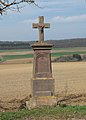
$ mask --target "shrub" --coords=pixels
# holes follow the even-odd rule
[[[0,62],[4,61],[3,60],[3,57],[1,55],[0,57]]]
[[[73,54],[73,58],[76,58],[78,60],[76,61],[81,61],[82,59],[80,55],[78,54]]]

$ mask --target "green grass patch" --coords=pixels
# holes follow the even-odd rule
[[[17,59],[28,58],[32,58],[34,56],[31,54],[25,54],[21,55],[7,55],[3,56],[4,61],[8,60]]]
[[[0,57],[0,62],[2,62],[2,59]]]
[[[0,113],[0,120],[20,120],[25,117],[31,117],[29,116],[37,117],[52,116],[57,117],[58,116],[60,118],[65,118],[69,116],[74,117],[84,117],[86,114],[86,106],[74,106],[60,107],[51,107],[47,106],[47,107],[36,108],[31,110],[26,110],[26,109],[14,112],[8,112]]]
[[[52,50],[78,50],[76,51],[84,50],[82,51],[86,50],[86,47],[79,47],[67,48],[54,48],[53,46]],[[32,49],[13,49],[11,50],[0,50],[0,52],[21,52],[28,51],[32,51]]]
[[[33,54],[23,54],[21,55],[4,55],[3,57],[5,60],[14,59],[29,58],[32,58],[33,56]],[[66,55],[79,54],[86,54],[86,52],[58,52],[50,54],[53,56],[51,57],[56,57]]]
[[[53,53],[51,54],[52,57],[64,56],[64,55],[72,55],[72,54],[86,54],[86,51],[84,51],[85,48],[54,48],[54,51],[56,49],[56,50],[58,49],[58,50],[68,50],[69,49],[69,50],[74,50],[75,49],[75,51],[74,52],[70,51],[70,52],[62,51],[62,52],[56,52],[56,53]],[[0,62],[6,61],[6,60],[13,60],[13,59],[32,58],[33,57],[33,54],[22,54],[22,55],[4,55],[2,56],[3,57],[3,60],[0,60]],[[0,52],[24,52],[24,51],[31,51],[32,49],[19,49],[19,50],[0,50]],[[79,50],[80,52],[76,52],[76,49]],[[81,51],[80,50],[81,50]],[[83,50],[83,51],[82,50]]]
[[[0,57],[0,63],[3,62],[4,58],[3,60],[3,57]]]
[[[0,52],[21,52],[28,51],[32,51],[32,49],[16,49],[14,50],[0,50]]]
[[[1,57],[3,57],[3,61],[9,60],[18,59],[29,58],[33,58],[33,54],[24,54],[20,55],[5,55]],[[51,56],[54,57],[62,56],[66,55],[79,54],[86,54],[86,52],[55,52],[57,53],[52,53]]]
[[[84,52],[60,52],[52,53],[51,56],[54,57],[62,56],[66,55],[79,54],[86,54],[85,50]]]
[[[65,48],[54,48],[54,47],[51,49],[56,50],[78,50],[76,51],[80,50],[78,51],[82,50],[86,50],[86,47],[77,47]]]

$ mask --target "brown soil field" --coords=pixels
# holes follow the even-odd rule
[[[15,110],[21,108],[22,104],[22,101],[25,103],[26,100],[28,100],[29,96],[31,93],[31,85],[32,71],[33,67],[32,63],[26,64],[18,64],[14,63],[16,64],[0,64],[0,111]],[[74,105],[86,105],[86,62],[65,62],[61,63],[62,62],[58,63],[53,63],[52,65],[53,73],[53,77],[55,80],[55,95],[56,93],[58,100],[57,98],[57,103],[59,103],[59,100],[61,104]],[[23,104],[24,105],[26,104]]]
[[[15,98],[21,99],[24,98],[24,97],[29,95],[31,93],[30,82],[32,68],[32,64],[13,64],[7,65],[8,64],[4,65],[0,65],[0,97],[1,101],[5,101],[3,100],[7,101]]]
[[[32,69],[33,68],[32,64],[3,64],[5,65],[0,65],[0,100],[3,101],[8,101],[16,98],[17,99],[22,99],[31,94],[31,87]],[[52,64],[53,72],[53,77],[55,80],[55,93],[58,94],[65,96],[65,95],[70,94],[85,94],[86,92],[86,62],[69,62],[65,63],[54,63]]]

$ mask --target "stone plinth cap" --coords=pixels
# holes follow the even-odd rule
[[[30,46],[34,49],[43,49],[41,50],[46,49],[50,49],[48,50],[52,49],[53,45],[54,44],[43,43],[39,44],[41,43],[35,43]]]

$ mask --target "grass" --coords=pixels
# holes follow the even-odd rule
[[[33,54],[23,54],[21,55],[5,55],[1,57],[3,57],[3,61],[0,62],[2,62],[8,60],[18,59],[27,58],[32,58],[33,56]],[[59,52],[57,53],[52,53],[51,56],[54,57],[62,56],[66,55],[79,54],[86,54],[86,52]]]
[[[15,59],[28,58],[32,58],[34,56],[31,54],[25,54],[21,55],[4,55],[3,57],[4,61],[9,60]]]
[[[1,56],[4,58],[2,59],[0,59],[0,62],[6,62],[4,61],[9,60],[19,59],[28,58],[32,58],[33,56],[33,54],[25,54],[21,55],[5,55]]]
[[[86,50],[86,47],[79,47],[67,48],[54,48],[53,46],[52,50],[78,50],[76,51],[84,50],[82,51]],[[28,51],[32,51],[32,49],[15,49],[13,50],[0,50],[0,52],[21,52]]]
[[[0,52],[22,52],[27,51],[31,51],[33,49],[15,49],[13,50],[0,50]]]
[[[6,112],[0,113],[0,120],[20,120],[25,117],[31,117],[29,116],[38,117],[43,117],[48,116],[46,117],[50,116],[62,118],[71,117],[79,117],[77,118],[81,117],[81,118],[85,117],[86,113],[86,106],[73,106],[61,107],[55,106],[57,107],[53,107],[45,106],[47,107],[35,108],[31,110],[29,110],[25,109],[14,112]]]
[[[2,59],[0,57],[0,62],[2,62]]]
[[[54,47],[51,49],[56,50],[75,50],[79,51],[82,50],[86,50],[86,47],[77,47],[65,48],[54,48]]]
[[[82,52],[60,52],[52,53],[52,55],[50,56],[55,57],[67,55],[78,54],[86,54],[86,52],[84,51]]]
[[[86,50],[86,47],[74,47],[72,48],[51,48],[54,50],[78,50],[76,51],[84,50],[82,51]],[[21,52],[28,51],[32,51],[32,49],[15,49],[13,50],[0,50],[0,52]]]
[[[1,62],[3,62],[3,58],[1,56],[0,61]]]
[[[64,56],[64,55],[72,55],[72,54],[86,54],[86,51],[84,51],[85,49],[84,47],[83,48],[53,48],[54,50],[71,50],[70,52],[65,52],[65,51],[62,51],[62,52],[56,52],[56,53],[53,53],[51,54],[52,57]],[[33,54],[22,54],[22,55],[4,55],[2,56],[3,57],[3,60],[0,60],[0,62],[2,62],[7,60],[12,60],[12,59],[32,58],[33,57]],[[24,52],[24,51],[31,51],[32,49],[19,49],[19,50],[0,50],[0,52]],[[72,50],[75,50],[73,53]],[[79,52],[76,52],[76,50],[78,51],[79,50]],[[80,50],[81,50],[81,51]],[[83,51],[82,51],[83,50]]]

